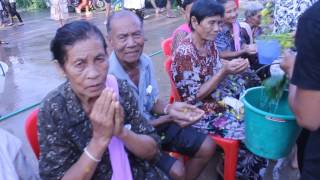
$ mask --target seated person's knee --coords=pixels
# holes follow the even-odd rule
[[[200,147],[199,151],[196,153],[196,157],[203,158],[211,158],[214,153],[216,148],[216,144],[215,143],[210,136],[207,136],[206,139],[205,139]]]
[[[184,180],[186,178],[185,175],[185,167],[183,163],[184,162],[182,162],[178,160],[173,164],[173,165],[170,170],[170,177],[175,180]]]

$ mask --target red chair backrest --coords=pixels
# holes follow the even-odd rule
[[[172,42],[173,40],[171,36],[170,38],[168,38],[162,41],[161,45],[163,50],[164,55],[168,57],[171,56],[172,56]]]
[[[238,8],[239,8],[239,0],[235,0],[235,2]]]
[[[170,56],[165,62],[165,69],[167,73],[169,76],[171,87],[171,95],[175,96],[174,97],[174,101],[181,101],[181,98],[177,89],[174,82],[173,77],[172,71],[171,68],[172,63],[172,59]]]
[[[38,136],[37,121],[37,117],[39,109],[35,109],[37,110],[32,111],[30,115],[28,117],[26,121],[25,128],[25,132],[28,140],[31,146],[33,151],[38,159],[39,159],[40,152],[40,148],[38,140]]]

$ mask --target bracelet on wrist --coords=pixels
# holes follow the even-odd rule
[[[84,149],[84,153],[85,153],[88,158],[89,156],[89,159],[93,160],[95,162],[100,162],[101,160],[102,159],[98,159],[93,156],[88,150],[86,146]]]

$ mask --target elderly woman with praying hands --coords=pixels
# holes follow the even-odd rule
[[[160,139],[155,130],[140,114],[137,108],[137,102],[127,81],[117,79],[113,76],[108,75],[108,55],[106,50],[107,46],[103,36],[97,27],[86,21],[75,21],[58,29],[54,38],[51,43],[51,51],[54,58],[65,75],[67,80],[44,98],[41,105],[38,118],[39,141],[41,153],[39,163],[40,175],[42,179],[130,179],[168,179],[167,175],[154,165],[160,154],[158,146]]]

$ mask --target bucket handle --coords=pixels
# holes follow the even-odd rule
[[[269,116],[265,116],[265,119],[276,122],[284,123],[288,121],[285,120],[280,118],[277,118]]]

